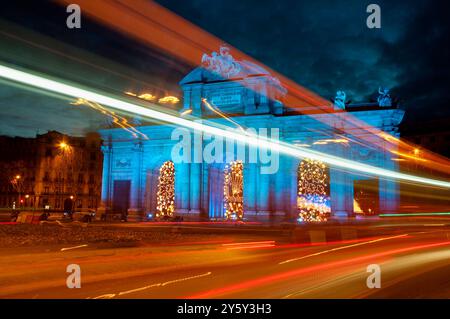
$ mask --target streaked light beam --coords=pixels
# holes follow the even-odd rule
[[[79,88],[40,76],[21,71],[0,64],[0,77],[38,88],[76,98],[81,98],[117,109],[122,111],[129,112],[192,129],[215,135],[233,139],[240,142],[257,147],[262,147],[292,156],[302,158],[309,158],[322,161],[330,165],[347,169],[389,178],[413,182],[442,187],[446,188],[450,188],[450,182],[426,178],[397,172],[364,164],[319,152],[294,146],[293,145],[270,139],[261,138],[251,134],[243,134],[236,131],[226,130],[175,116],[110,97],[87,90]]]

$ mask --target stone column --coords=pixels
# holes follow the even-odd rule
[[[209,218],[214,218],[221,219],[225,217],[224,214],[224,176],[223,167],[218,165],[214,165],[209,167],[208,177],[209,179],[208,192],[209,190],[208,199],[208,212]]]
[[[389,213],[394,213],[398,212],[399,200],[399,193],[398,184],[396,181],[384,178],[379,178],[379,207],[380,213],[384,214]],[[397,163],[391,160],[391,157],[388,151],[384,151],[383,158],[383,168],[393,171],[398,171],[399,168]]]
[[[181,163],[179,164],[175,164],[175,215],[185,216],[189,213],[190,193],[190,163]]]
[[[279,169],[274,176],[275,181],[274,192],[274,199],[275,219],[278,221],[284,220],[286,216],[286,203],[289,202],[289,191],[290,187],[289,186],[290,179],[289,178],[289,171],[286,167],[286,165],[284,156],[280,156],[280,160]]]
[[[143,146],[141,142],[134,145],[132,150],[133,154],[133,168],[131,185],[130,194],[130,207],[128,210],[128,216],[127,220],[136,222],[137,221],[142,221],[143,217],[142,200],[142,182],[143,174],[142,170],[143,154]]]
[[[101,147],[103,154],[103,162],[102,177],[101,200],[100,206],[97,211],[97,216],[96,214],[97,219],[101,219],[104,215],[108,213],[111,208],[111,180],[112,158],[112,145],[113,144],[109,143]]]
[[[251,220],[256,219],[256,198],[257,182],[256,178],[257,168],[257,163],[248,163],[244,165],[244,174],[243,193],[244,199],[243,197],[244,207],[244,218]]]
[[[190,203],[189,218],[194,219],[198,219],[200,215],[201,209],[201,196],[202,168],[201,163],[191,163],[190,166]]]
[[[389,213],[394,213],[398,212],[399,200],[398,186],[395,181],[385,180],[380,180],[380,189],[379,194],[380,206],[379,204],[380,209],[380,213],[384,214]]]
[[[192,109],[192,115],[197,116],[202,116],[202,85],[200,84],[195,84],[191,86],[190,97],[190,106]]]
[[[261,169],[261,165],[259,162],[257,165],[257,205],[257,220],[262,221],[267,221],[270,216],[270,209],[269,205],[270,203],[269,199],[270,185],[270,174],[262,174]]]
[[[330,189],[331,211],[334,216],[339,217],[350,217],[354,215],[353,206],[353,200],[354,196],[353,191],[353,179],[350,173],[339,168],[330,167]]]
[[[286,180],[288,184],[287,195],[288,199],[286,203],[286,217],[288,220],[291,219],[297,220],[298,216],[297,200],[298,196],[298,169],[300,160],[294,158],[290,158],[292,159],[287,160],[286,171],[287,175]]]

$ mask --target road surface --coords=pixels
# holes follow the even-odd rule
[[[246,236],[235,234],[221,234],[216,241],[190,242],[167,245],[144,245],[128,247],[107,247],[99,245],[79,245],[71,247],[55,246],[0,250],[0,298],[235,298],[450,298],[450,228],[445,224],[429,223],[424,226],[402,227],[401,223],[391,232],[382,231],[379,235],[362,238],[344,239],[328,242],[302,243],[290,242],[271,233]],[[70,274],[65,271],[69,264],[78,264],[81,270],[81,288],[67,288],[66,279]],[[366,269],[371,264],[379,265],[381,272],[381,288],[368,288],[367,279],[370,274]]]

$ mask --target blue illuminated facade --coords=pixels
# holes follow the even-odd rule
[[[393,106],[381,106],[377,103],[344,106],[351,118],[363,125],[357,129],[341,117],[343,111],[338,106],[334,112],[303,115],[284,106],[282,102],[286,91],[276,78],[260,67],[245,61],[235,61],[226,50],[211,56],[204,55],[201,67],[196,68],[180,82],[184,95],[182,113],[188,111],[193,116],[223,125],[256,129],[267,129],[269,138],[275,128],[281,141],[371,165],[397,171],[398,163],[392,160],[393,154],[385,145],[373,146],[367,140],[378,142],[381,136],[372,133],[374,128],[398,138],[398,127],[405,112]],[[280,154],[276,171],[268,174],[262,173],[270,165],[259,160],[254,164],[249,158],[251,152],[247,146],[245,154],[238,154],[238,145],[224,151],[217,163],[201,162],[191,162],[203,158],[194,145],[196,139],[192,138],[192,152],[189,156],[191,163],[175,163],[175,215],[187,220],[200,220],[221,219],[224,215],[224,168],[231,159],[243,159],[243,196],[244,218],[248,220],[274,221],[295,220],[298,214],[298,170],[301,159]],[[164,162],[173,160],[173,150],[180,141],[172,138],[175,127],[169,125],[151,124],[138,127],[139,131],[146,135],[148,139],[133,138],[129,132],[118,128],[102,130],[104,161],[101,211],[127,213],[129,220],[140,221],[157,214],[156,207],[159,170]],[[377,201],[373,213],[396,212],[399,203],[398,184],[394,181],[352,173],[329,167],[329,203],[332,215],[344,217],[355,215],[356,186],[365,181],[374,186],[369,190]],[[203,151],[214,139],[200,133]],[[217,112],[207,107],[203,99],[222,113],[230,117],[233,122],[219,116]]]

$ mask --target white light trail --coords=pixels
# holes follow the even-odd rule
[[[262,147],[295,157],[304,158],[309,158],[322,161],[330,165],[373,175],[407,181],[442,187],[446,188],[450,188],[450,182],[426,178],[397,172],[353,161],[319,152],[285,143],[269,139],[265,139],[249,134],[244,134],[207,125],[173,115],[150,109],[114,98],[52,80],[8,67],[0,65],[0,77],[49,91],[66,95],[75,98],[81,98],[117,109],[123,111],[133,113],[196,130],[215,135],[234,139],[237,141],[256,147]]]

